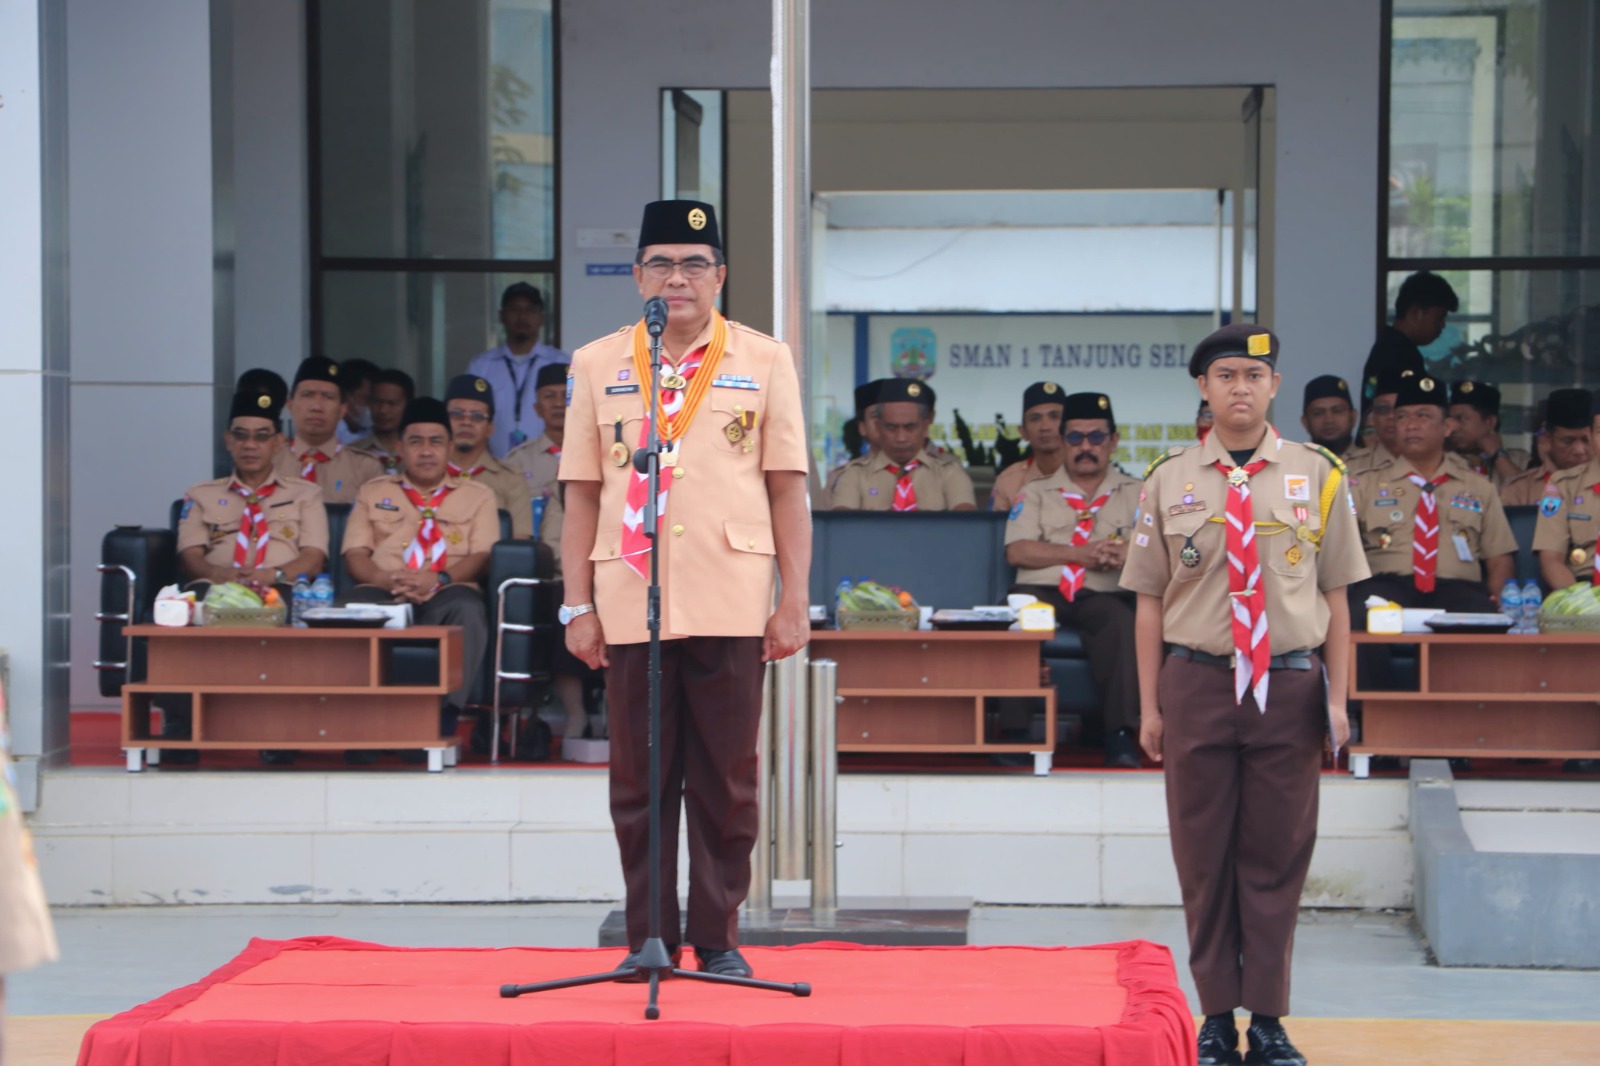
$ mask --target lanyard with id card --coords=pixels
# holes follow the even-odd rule
[[[1459,561],[1466,563],[1476,562],[1476,556],[1472,549],[1464,532],[1458,530],[1452,534],[1452,539]]]

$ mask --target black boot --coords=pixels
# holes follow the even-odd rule
[[[1250,1066],[1306,1066],[1307,1060],[1290,1041],[1281,1022],[1267,1022],[1253,1021],[1247,1031],[1249,1050],[1244,1062]]]
[[[1242,1058],[1237,1050],[1238,1032],[1232,1014],[1207,1016],[1199,1031],[1197,1066],[1239,1066]]]

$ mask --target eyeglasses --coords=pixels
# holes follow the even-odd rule
[[[264,445],[270,443],[277,434],[275,430],[262,430],[253,432],[240,428],[230,428],[227,433],[232,441],[242,444],[252,442]]]
[[[488,421],[492,418],[488,413],[479,411],[469,411],[461,409],[447,409],[447,415],[453,421],[464,421],[474,423],[483,423]]]
[[[680,271],[686,280],[694,281],[703,279],[712,268],[722,264],[699,257],[693,257],[679,262],[658,256],[640,264],[646,275],[657,280],[665,280],[671,277],[675,270]]]
[[[1095,447],[1102,445],[1110,438],[1111,434],[1104,431],[1097,430],[1086,434],[1078,431],[1072,431],[1067,433],[1064,438],[1067,443],[1072,446],[1079,446],[1086,442]]]

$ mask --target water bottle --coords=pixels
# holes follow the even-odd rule
[[[310,593],[311,606],[321,608],[332,608],[334,600],[334,593],[332,581],[328,573],[319,574],[311,586]]]
[[[291,595],[291,625],[295,627],[305,627],[307,623],[303,619],[303,612],[313,605],[311,598],[311,585],[306,574],[301,574],[296,576]]]
[[[1514,578],[1506,582],[1502,590],[1499,608],[1501,613],[1510,617],[1514,621],[1510,632],[1517,633],[1522,631],[1521,595],[1519,586]]]
[[[541,536],[543,519],[548,503],[548,497],[541,495],[532,500],[532,537],[537,541]]]
[[[1537,582],[1530,580],[1524,583],[1521,592],[1522,632],[1536,635],[1539,631],[1539,620],[1542,608],[1542,593]]]

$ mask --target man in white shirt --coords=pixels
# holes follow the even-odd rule
[[[561,350],[537,341],[544,327],[544,302],[539,289],[525,282],[515,282],[503,292],[499,318],[505,334],[504,344],[475,356],[467,371],[488,381],[493,389],[495,410],[499,413],[488,449],[497,458],[502,458],[514,447],[539,436],[544,431],[544,422],[535,409],[537,395],[536,378],[541,366],[553,363],[569,363],[569,356]]]

